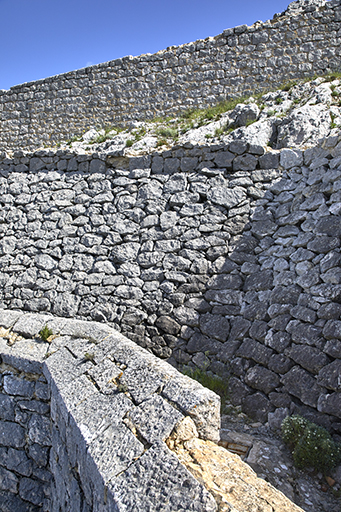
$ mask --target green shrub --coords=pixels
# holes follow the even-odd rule
[[[341,444],[334,441],[329,433],[326,429],[315,424],[298,415],[286,417],[282,424],[282,436],[284,441],[293,448],[293,457],[295,466],[301,469],[305,467],[310,467],[325,474],[334,467],[341,461]]]
[[[126,141],[126,147],[131,147],[134,143],[134,141],[130,139]]]
[[[53,333],[53,331],[51,329],[50,330],[46,324],[39,332],[39,336],[40,336],[42,340],[46,341]]]

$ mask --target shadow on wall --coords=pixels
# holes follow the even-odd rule
[[[58,316],[84,318],[108,322],[134,341],[174,364],[203,367],[230,380],[231,401],[254,418],[265,421],[269,412],[282,408],[302,414],[340,432],[340,395],[338,379],[341,355],[340,302],[340,173],[338,159],[341,154],[337,136],[326,140],[323,146],[301,151],[287,150],[265,153],[263,148],[236,141],[227,146],[185,147],[162,153],[127,159],[112,156],[84,155],[47,151],[0,161],[1,241],[1,307],[53,313]]]

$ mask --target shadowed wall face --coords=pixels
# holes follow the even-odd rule
[[[84,132],[92,126],[118,125],[131,120],[140,120],[179,113],[188,109],[212,105],[227,97],[252,93],[275,88],[287,81],[339,69],[340,44],[339,35],[341,16],[340,0],[333,0],[328,2],[312,0],[308,2],[293,2],[285,12],[264,23],[258,22],[250,27],[244,25],[225,31],[218,36],[161,51],[156,54],[124,58],[38,81],[16,86],[7,91],[0,91],[0,150],[27,148],[31,149],[69,139]]]

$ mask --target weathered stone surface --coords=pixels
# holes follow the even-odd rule
[[[273,275],[271,271],[266,271],[262,272],[259,272],[252,274],[246,278],[244,285],[244,291],[255,290],[257,291],[270,289],[272,285]]]
[[[316,225],[316,233],[320,234],[324,234],[332,237],[339,236],[341,235],[341,226],[340,217],[334,216],[330,216],[332,217],[325,217],[319,220]]]
[[[44,493],[41,485],[36,481],[32,479],[26,478],[21,478],[19,486],[19,496],[24,499],[37,506],[42,506],[44,498]]]
[[[30,439],[33,443],[37,443],[47,447],[51,444],[50,423],[49,419],[41,416],[37,414],[32,414],[31,418],[28,425],[28,435]]]
[[[144,446],[125,425],[118,425],[110,426],[89,445],[89,454],[96,464],[98,469],[106,482],[115,477],[126,469],[134,460],[142,455],[144,451]]]
[[[18,496],[13,494],[9,492],[0,491],[0,507],[3,512],[11,512],[14,510],[17,512],[31,512],[32,509],[30,505],[22,500]]]
[[[286,332],[280,332],[282,331],[276,332],[270,330],[266,336],[265,339],[265,344],[274,349],[278,352],[281,353],[285,350],[284,349],[290,345],[290,341],[291,339],[290,335]]]
[[[229,321],[225,318],[218,315],[212,315],[209,313],[205,313],[207,314],[201,316],[200,321],[200,328],[202,332],[208,336],[212,336],[220,341],[225,342],[228,338],[230,327]]]
[[[295,366],[286,374],[281,378],[281,381],[284,385],[285,389],[289,394],[293,395],[301,400],[305,404],[311,407],[317,407],[317,403],[321,390],[320,386],[318,386],[317,381],[306,371],[302,369],[298,366]]]
[[[0,444],[3,446],[7,446],[15,448],[22,448],[25,444],[25,429],[16,423],[8,421],[0,421]]]
[[[17,377],[12,376],[7,374],[4,378],[4,390],[10,395],[18,395],[22,397],[32,398],[35,388],[34,382],[30,382]]]
[[[242,357],[248,359],[253,359],[255,362],[266,365],[269,358],[273,353],[272,349],[271,349],[256,341],[249,339],[245,339],[242,344],[237,351],[236,354],[238,357]]]
[[[292,340],[298,343],[305,344],[313,345],[317,343],[321,336],[322,332],[321,328],[317,326],[317,327],[309,324],[297,323],[293,324],[292,323],[288,324],[287,331],[291,333]]]
[[[78,309],[79,299],[73,295],[67,292],[65,292],[57,297],[54,303],[53,310],[54,314],[59,316],[70,317],[74,317],[77,313]]]
[[[181,326],[175,321],[170,317],[166,316],[162,316],[158,318],[155,325],[167,333],[174,335],[178,334],[181,328]]]
[[[215,204],[221,205],[227,208],[232,208],[237,205],[244,201],[246,197],[245,190],[241,187],[236,187],[233,189],[229,189],[225,187],[214,187],[208,192],[207,196],[208,200]]]
[[[242,283],[242,279],[238,275],[228,274],[221,274],[211,278],[207,283],[207,287],[209,288],[218,290],[223,289],[235,289],[237,290],[241,288]]]
[[[297,287],[291,286],[283,287],[285,286],[279,286],[275,288],[271,291],[271,296],[270,300],[271,304],[291,304],[295,305],[297,302],[300,292],[300,291]]]
[[[329,394],[321,395],[318,401],[318,405],[317,406],[319,411],[324,413],[331,414],[339,418],[341,417],[341,395],[340,391],[333,393]]]
[[[12,398],[5,394],[0,393],[0,418],[4,420],[12,421],[14,420],[15,410],[15,402]]]
[[[249,331],[250,337],[251,337],[259,341],[264,341],[264,340],[269,329],[268,330],[268,325],[267,323],[263,321],[255,320],[252,325],[252,326]]]
[[[309,346],[304,346],[292,344],[290,348],[285,351],[285,354],[289,356],[293,361],[301,366],[310,372],[314,374],[318,374],[320,370],[324,367],[329,364],[329,359],[324,353],[317,349],[313,347]]]
[[[273,411],[273,406],[264,394],[258,392],[252,395],[248,395],[243,401],[242,404],[242,408],[243,412],[253,419],[257,421],[265,422],[268,418],[268,414]]]
[[[287,149],[283,149],[280,154],[280,165],[285,169],[289,169],[296,166],[300,166],[303,162],[303,155],[301,151],[297,150]]]
[[[324,328],[323,329],[323,336],[328,339],[341,339],[341,321],[339,320],[328,320]],[[338,307],[334,309],[338,310]]]
[[[247,371],[245,378],[245,383],[249,386],[253,388],[264,392],[264,393],[268,394],[278,386],[279,382],[279,377],[273,372],[261,366],[255,366]]]
[[[248,154],[244,154],[246,155],[241,155],[236,157],[233,162],[233,170],[236,171],[251,171],[255,170],[257,166],[258,160],[255,156]]]
[[[341,389],[341,360],[336,360],[328,365],[323,365],[324,367],[320,370],[317,378],[317,382],[322,386],[328,389],[336,391]]]
[[[145,440],[151,444],[153,444],[159,441],[165,441],[169,436],[176,424],[183,418],[182,414],[170,405],[161,397],[157,395],[153,395],[151,398],[145,401],[137,407],[128,412],[128,416],[129,418],[140,434]]]
[[[3,491],[9,491],[15,494],[17,493],[18,485],[19,481],[15,474],[11,472],[0,466],[0,489]]]
[[[337,340],[328,340],[324,347],[324,352],[332,357],[336,358],[341,359],[341,341]]]
[[[235,156],[234,154],[228,151],[223,151],[225,152],[218,152],[214,160],[217,166],[229,169],[233,168],[232,167],[232,163]]]
[[[303,511],[263,479],[258,478],[252,469],[242,461],[239,456],[229,452],[222,447],[197,438],[192,439],[176,446],[174,450],[179,459],[196,478],[206,482],[207,487],[219,505],[219,509],[234,512],[244,509],[250,511],[256,507],[260,510],[265,510],[269,507],[275,512],[285,512],[290,509],[294,512]],[[241,505],[240,496],[244,497]]]
[[[154,507],[154,496],[157,487],[163,491],[157,502],[167,504],[167,509],[183,511],[188,510],[217,511],[216,502],[206,490],[179,462],[178,458],[162,443],[158,443],[130,466],[128,470],[109,484],[109,489],[113,494],[115,501],[119,502],[122,510],[141,510],[147,507],[151,509]]]

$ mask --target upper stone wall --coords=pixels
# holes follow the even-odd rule
[[[139,120],[178,113],[189,108],[208,106],[228,97],[273,88],[288,80],[319,74],[339,68],[341,13],[340,1],[305,0],[293,2],[285,12],[264,23],[258,22],[250,27],[244,25],[226,30],[220,35],[158,52],[137,57],[127,57],[38,81],[15,86],[8,91],[0,91],[0,149],[37,148],[44,144],[50,145],[80,134],[91,126],[100,126],[123,123],[133,119]]]

